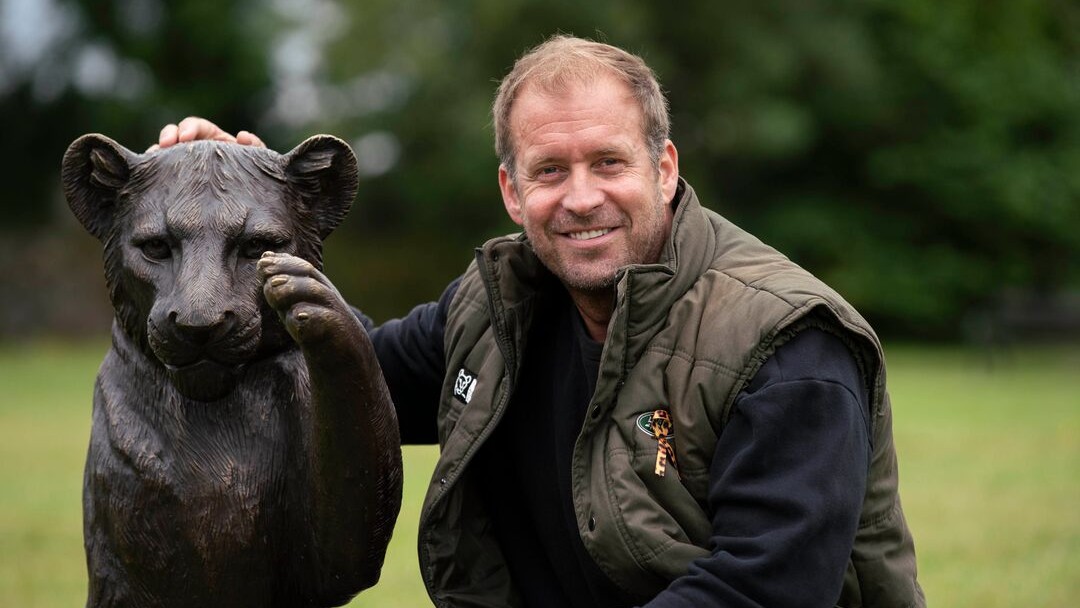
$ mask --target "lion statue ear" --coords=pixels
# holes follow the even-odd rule
[[[285,172],[289,182],[301,196],[316,222],[319,238],[324,239],[334,230],[347,214],[358,189],[358,173],[356,157],[350,147],[344,141],[329,135],[317,135],[309,138],[285,155]]]
[[[128,181],[135,154],[109,138],[99,134],[86,134],[74,141],[67,150],[62,161],[62,184],[69,207],[89,233],[102,241],[106,238],[114,220],[117,199],[120,191]]]

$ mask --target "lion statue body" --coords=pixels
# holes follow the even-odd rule
[[[88,607],[280,607],[340,605],[377,580],[401,500],[401,457],[397,421],[371,344],[354,314],[321,271],[321,242],[346,214],[356,190],[355,157],[344,142],[324,135],[311,138],[286,155],[263,149],[216,142],[193,142],[138,156],[101,135],[87,135],[73,142],[62,163],[65,192],[74,215],[103,243],[105,274],[115,313],[111,345],[95,384],[91,435],[84,480],[84,531],[89,577]]]

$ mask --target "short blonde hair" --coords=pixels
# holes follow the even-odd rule
[[[643,112],[642,124],[643,136],[654,164],[658,162],[670,133],[670,122],[668,104],[653,70],[638,56],[608,44],[566,35],[555,35],[521,56],[499,86],[492,107],[496,154],[512,179],[515,174],[515,147],[510,128],[510,116],[515,98],[525,85],[531,85],[549,93],[563,90],[570,83],[588,83],[605,74],[614,76],[626,84]]]

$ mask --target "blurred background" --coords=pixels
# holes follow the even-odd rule
[[[364,178],[353,213],[328,243],[328,268],[343,291],[378,320],[401,314],[414,304],[437,296],[483,239],[512,230],[498,196],[489,107],[497,82],[520,53],[558,30],[605,40],[645,56],[669,92],[682,171],[705,203],[763,238],[840,290],[886,336],[955,340],[1002,338],[1024,330],[1056,334],[1065,322],[1076,333],[1080,261],[1080,7],[1066,0],[843,1],[735,0],[690,3],[681,9],[655,2],[482,0],[449,3],[432,0],[250,0],[226,3],[209,0],[0,0],[0,163],[5,191],[0,198],[0,250],[8,267],[32,270],[7,277],[10,297],[0,300],[0,336],[101,330],[105,299],[64,297],[68,290],[99,278],[97,248],[72,220],[60,193],[57,167],[67,144],[85,132],[100,132],[139,152],[155,141],[160,127],[192,114],[212,118],[228,131],[252,130],[283,152],[317,131],[336,134],[354,145]]]
[[[604,40],[640,54],[655,69],[669,96],[681,169],[704,203],[775,246],[837,289],[879,329],[890,355],[905,492],[927,585],[945,605],[1018,605],[997,591],[1006,579],[1026,605],[1059,605],[1080,593],[1080,446],[1080,45],[1080,5],[1071,0],[707,0],[675,3],[561,0],[238,0],[0,0],[0,259],[8,270],[0,294],[0,522],[0,605],[72,605],[83,591],[78,495],[93,378],[111,315],[101,274],[100,246],[72,219],[61,194],[58,170],[66,146],[84,132],[101,132],[137,152],[155,142],[160,127],[190,114],[208,117],[229,131],[251,130],[282,152],[316,132],[333,133],[352,143],[363,177],[353,212],[326,243],[326,270],[349,300],[379,321],[403,314],[414,304],[436,298],[484,239],[513,230],[498,197],[489,105],[498,81],[520,53],[558,31]],[[373,605],[408,605],[418,583],[407,573]],[[434,452],[420,448],[407,454],[422,488]],[[405,526],[400,562],[415,570]],[[1016,539],[1016,520],[1035,522],[1023,538]],[[982,587],[962,572],[981,571]]]

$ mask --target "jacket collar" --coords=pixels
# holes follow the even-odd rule
[[[681,177],[674,203],[675,207],[671,233],[659,260],[652,264],[630,265],[619,270],[616,280],[616,316],[624,308],[626,337],[632,341],[638,337],[649,338],[658,329],[658,325],[665,319],[672,304],[684,295],[708,267],[717,248],[715,232],[707,219],[692,187]]]
[[[603,403],[613,400],[622,379],[637,362],[646,348],[665,324],[673,304],[683,296],[706,270],[716,248],[716,236],[692,188],[681,177],[674,203],[675,207],[671,233],[659,260],[652,264],[629,265],[617,273],[615,310],[608,329],[608,338],[602,363],[601,376],[616,379],[613,391],[609,394],[598,389],[596,397]]]

